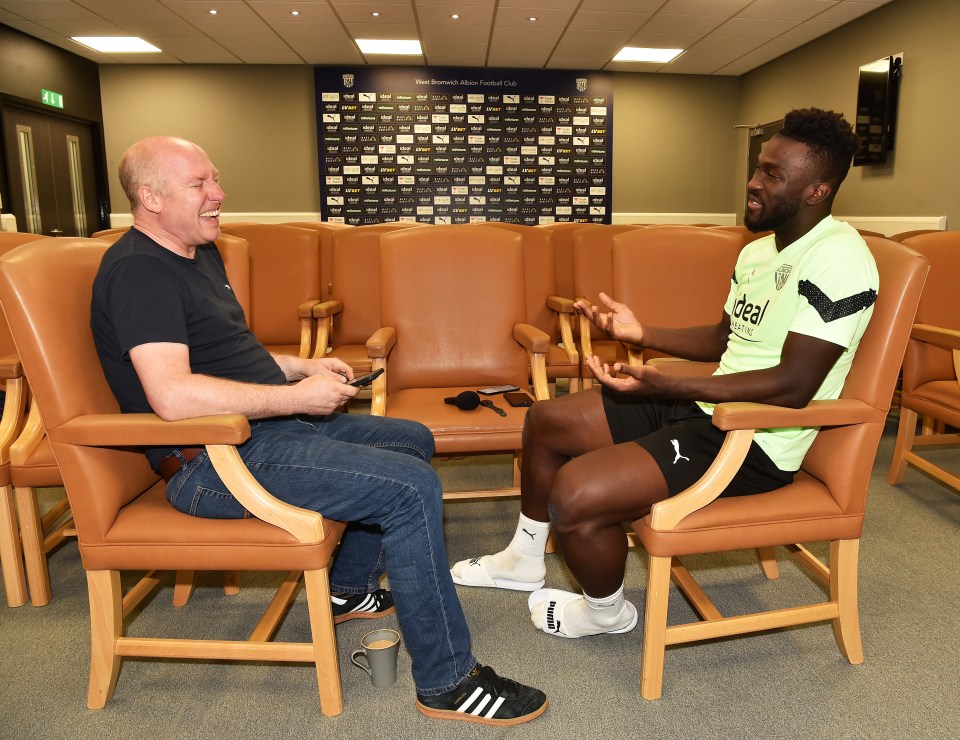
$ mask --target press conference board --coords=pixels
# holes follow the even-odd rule
[[[530,70],[416,67],[316,67],[315,74],[322,219],[355,225],[399,221],[443,224],[497,221],[530,225],[557,222],[610,223],[612,170],[611,163],[613,107],[612,76],[606,73]]]

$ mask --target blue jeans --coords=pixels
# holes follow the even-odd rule
[[[343,593],[367,593],[376,589],[380,575],[387,570],[400,624],[412,659],[412,671],[418,694],[428,696],[454,689],[478,662],[471,653],[468,628],[450,575],[442,526],[441,483],[429,463],[435,448],[430,430],[415,422],[362,415],[336,414],[323,417],[299,416],[250,422],[252,437],[237,449],[253,475],[273,496],[293,505],[321,513],[331,519],[349,522],[330,572],[331,589]],[[167,487],[167,498],[179,510],[192,515],[213,518],[241,518],[249,515],[226,489],[204,451],[171,479]]]

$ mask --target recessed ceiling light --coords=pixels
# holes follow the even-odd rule
[[[665,63],[671,61],[684,51],[681,49],[657,48],[632,47],[624,47],[613,59],[613,61],[625,61],[659,63]]]
[[[384,54],[417,55],[422,54],[422,50],[419,40],[358,39],[355,40],[361,51],[366,54]]]
[[[71,37],[74,41],[100,52],[111,53],[154,53],[163,51],[138,37]]]

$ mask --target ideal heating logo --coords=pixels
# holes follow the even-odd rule
[[[761,324],[770,301],[768,300],[761,304],[750,303],[746,292],[739,297],[735,304],[732,316],[734,320],[733,325],[734,330],[748,337],[752,336],[757,327]]]

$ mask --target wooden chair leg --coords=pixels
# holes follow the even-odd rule
[[[87,571],[90,608],[91,634],[91,662],[87,704],[90,709],[102,709],[113,695],[120,669],[120,658],[117,652],[117,642],[122,634],[122,601],[119,571]]]
[[[858,580],[858,560],[859,540],[837,540],[830,543],[830,586],[831,600],[838,604],[839,616],[833,620],[834,634],[841,652],[852,664],[861,664],[864,660],[859,621],[857,584]]]
[[[32,605],[37,607],[47,605],[51,597],[51,592],[39,505],[36,489],[31,487],[16,487],[15,492],[27,581]]]
[[[331,605],[328,573],[328,569],[304,571],[305,587],[309,612],[322,715],[335,716],[343,711],[343,700],[335,632]]]
[[[671,557],[648,556],[648,571],[640,693],[644,699],[653,700],[661,697],[664,665],[671,565]]]
[[[194,589],[195,581],[195,571],[177,571],[175,577],[175,582],[173,600],[173,606],[179,608],[185,606],[188,602]]]
[[[2,571],[7,603],[11,607],[19,607],[26,603],[28,596],[20,537],[15,510],[13,489],[9,486],[1,486],[0,491],[0,567]]]
[[[240,590],[240,573],[237,571],[226,571],[223,573],[224,583],[224,595],[231,596],[239,594]]]
[[[774,547],[763,547],[757,549],[758,558],[762,569],[767,578],[771,580],[778,579],[779,575],[778,566]]]
[[[902,483],[908,465],[904,455],[912,450],[914,437],[916,432],[917,418],[917,413],[901,406],[899,426],[890,469],[888,475],[888,483],[895,485]]]

